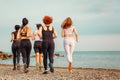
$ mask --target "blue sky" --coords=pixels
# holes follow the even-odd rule
[[[18,24],[21,25],[22,18],[26,17],[29,21],[29,25],[32,29],[32,31],[33,33],[36,29],[35,24],[40,23],[44,24],[42,22],[42,20],[43,16],[48,15],[52,16],[54,20],[54,21],[52,24],[57,31],[58,33],[58,37],[55,41],[56,45],[56,50],[64,50],[63,48],[61,34],[61,28],[60,26],[63,20],[67,17],[71,17],[73,21],[73,25],[76,26],[77,29],[79,34],[79,39],[80,39],[79,43],[76,44],[76,46],[75,50],[78,51],[90,51],[88,50],[94,51],[98,50],[103,51],[108,51],[106,50],[115,51],[120,51],[120,4],[120,0],[51,0],[53,1],[47,0],[0,0],[0,34],[1,38],[0,43],[0,50],[7,52],[10,52],[11,50],[11,44],[10,42],[11,32],[14,31],[14,25]]]

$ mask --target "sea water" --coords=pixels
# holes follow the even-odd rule
[[[72,66],[75,68],[98,68],[113,69],[120,69],[120,51],[74,51],[73,54],[73,62]],[[68,65],[68,64],[65,53],[64,51],[55,51],[55,53],[59,53],[62,57],[56,57],[55,55],[54,60],[54,66],[57,67],[67,67]],[[0,59],[0,64],[13,64],[13,60],[12,59],[8,59],[4,60]],[[31,57],[30,61],[30,65],[33,66],[35,66],[36,62],[35,63],[35,58],[33,58]],[[30,56],[35,55],[33,51],[31,54],[32,55]],[[22,58],[20,61],[20,64],[22,64]]]

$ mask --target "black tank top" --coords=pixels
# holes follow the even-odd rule
[[[23,37],[26,37],[27,35],[27,28],[22,28],[24,29],[21,29],[20,35]]]
[[[53,40],[53,36],[54,28],[52,26],[52,30],[49,30],[49,27],[47,27],[47,30],[44,30],[43,26],[42,29],[42,36],[43,40],[48,40],[46,41],[51,40]]]

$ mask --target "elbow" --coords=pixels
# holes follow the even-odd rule
[[[57,35],[53,37],[55,38],[59,37],[57,36]]]
[[[61,36],[62,37],[64,37],[63,33]]]
[[[75,36],[78,37],[78,34],[76,32]]]

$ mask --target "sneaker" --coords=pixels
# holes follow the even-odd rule
[[[16,70],[16,67],[13,67],[13,70]]]
[[[50,71],[50,72],[54,73],[54,68],[52,63],[49,63]]]
[[[48,74],[48,71],[46,70],[42,73],[44,74]]]
[[[25,68],[24,73],[28,73],[30,71],[26,69]]]
[[[27,73],[28,72],[27,68],[27,64],[24,64],[24,73]]]
[[[39,64],[37,62],[36,66],[36,70],[39,70]]]
[[[20,64],[18,62],[17,66],[17,70],[20,70]]]
[[[42,66],[39,66],[39,70],[42,70]]]

